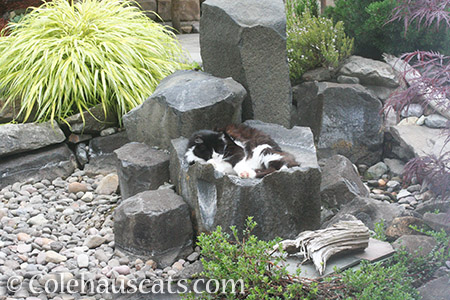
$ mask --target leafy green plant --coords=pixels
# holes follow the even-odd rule
[[[7,27],[10,36],[0,36],[0,89],[8,100],[5,106],[17,98],[21,99],[20,116],[27,120],[32,112],[36,111],[36,121],[56,120],[63,121],[68,116],[88,109],[100,103],[105,113],[116,113],[120,121],[123,114],[138,105],[152,93],[160,80],[178,69],[187,68],[182,59],[182,50],[170,31],[146,17],[134,3],[126,0],[83,0],[79,2],[72,2],[64,0],[55,0],[31,11],[16,23],[12,22]]]
[[[417,291],[412,286],[412,279],[406,275],[408,270],[405,265],[400,263],[389,265],[387,265],[380,263],[371,264],[366,261],[362,261],[360,269],[356,270],[351,269],[347,270],[342,273],[342,280],[347,286],[348,291],[354,295],[354,299],[363,300],[383,300],[387,299],[394,300],[398,300],[419,299]]]
[[[374,229],[375,235],[374,234],[373,238],[383,241],[386,241],[387,239],[386,235],[385,234],[385,226],[384,219],[379,220],[381,221],[375,223],[374,225]]]
[[[273,248],[280,240],[262,241],[250,233],[257,226],[250,216],[247,220],[246,229],[242,232],[243,237],[239,238],[238,233],[235,227],[231,227],[233,239],[218,226],[216,230],[209,235],[202,233],[198,238],[198,243],[201,248],[202,262],[205,269],[200,276],[210,279],[215,279],[221,282],[231,280],[237,283],[241,279],[244,286],[243,293],[232,293],[231,285],[220,286],[219,291],[223,294],[203,294],[199,296],[194,293],[187,295],[185,299],[252,299],[256,300],[273,299],[308,299],[317,293],[316,285],[312,284],[294,282],[282,264],[283,251],[278,257],[272,257]],[[241,291],[238,284],[235,291]]]
[[[309,9],[305,9],[301,15],[297,15],[296,0],[286,0],[287,22],[287,49],[291,80],[298,80],[306,71],[320,66],[336,68],[341,60],[351,55],[353,47],[353,40],[345,35],[344,31],[343,22],[338,22],[334,26],[332,20],[319,16],[315,16]]]
[[[450,54],[450,31],[443,28],[438,29],[434,28],[425,28],[417,26],[417,22],[413,22],[405,35],[404,25],[400,19],[389,23],[393,10],[397,4],[397,0],[335,0],[335,7],[327,6],[325,14],[336,22],[343,20],[346,34],[355,39],[355,53],[364,57],[381,58],[382,53],[386,52],[395,55],[399,55],[405,52],[414,51],[418,49],[439,51],[445,54]]]

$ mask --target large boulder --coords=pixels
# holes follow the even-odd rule
[[[200,41],[202,61],[205,71],[219,77],[230,77],[244,85],[248,93],[243,105],[243,119],[254,119],[290,127],[291,123],[291,91],[286,53],[286,21],[283,0],[231,0],[227,1],[219,0],[207,0],[202,5],[202,14],[200,22]]]
[[[422,300],[445,300],[449,298],[450,292],[450,275],[448,274],[432,280],[419,288],[418,289],[420,295]]]
[[[45,123],[10,124],[0,125],[0,157],[18,153],[25,152],[45,147],[54,144],[62,143],[65,139],[65,135],[56,123],[53,123],[47,122]]]
[[[356,196],[367,197],[369,196],[369,191],[365,186],[350,160],[343,156],[339,155],[335,155],[328,159],[320,161],[322,168],[322,179],[320,189],[320,193],[322,204],[329,208],[339,208],[343,205],[353,200]]]
[[[37,181],[44,180],[42,179],[52,180],[58,177],[67,177],[72,174],[76,167],[76,161],[75,157],[66,144],[61,144],[47,147],[43,149],[36,150],[25,154],[17,154],[4,158],[0,158],[0,189],[10,184],[17,182],[23,182],[32,178]]]
[[[439,156],[444,153],[450,151],[450,143],[445,144],[446,136],[442,134],[442,129],[437,129],[429,128],[425,126],[411,125],[398,125],[390,127],[390,132],[393,138],[392,152],[401,159],[406,160],[416,157],[431,155]]]
[[[91,140],[89,144],[89,163],[85,165],[85,172],[92,175],[99,174],[107,175],[117,170],[117,158],[113,151],[117,149],[130,142],[126,132],[121,132],[103,137],[97,137]]]
[[[295,127],[289,130],[279,125],[265,123],[258,121],[248,121],[244,123],[268,134],[280,145],[282,149],[294,155],[300,166],[270,174],[261,179],[242,179],[233,175],[226,175],[215,170],[212,165],[195,163],[192,167],[186,163],[184,156],[187,144],[187,139],[179,138],[172,141],[170,172],[172,181],[178,192],[190,206],[194,215],[194,224],[198,232],[208,232],[213,230],[219,225],[227,231],[231,225],[235,225],[239,232],[244,229],[247,216],[253,216],[258,225],[254,232],[259,237],[265,240],[272,239],[276,237],[293,238],[301,231],[309,229],[317,229],[320,224],[320,202],[319,191],[321,176],[316,157],[312,134],[309,128]]]
[[[381,129],[382,119],[380,115],[381,103],[379,99],[369,91],[359,84],[342,84],[325,82],[305,83],[294,88],[294,101],[297,111],[295,119],[297,124],[311,127],[317,141],[318,153],[320,158],[326,158],[336,154],[340,154],[348,158],[354,163],[362,163],[370,165],[380,161],[382,151],[383,133]]]
[[[372,230],[374,230],[374,224],[384,220],[385,225],[389,225],[395,218],[406,214],[405,208],[397,204],[388,203],[370,198],[356,197],[350,202],[343,206],[339,212],[330,220],[326,222],[322,225],[322,228],[326,228],[330,224],[332,224],[344,217],[348,215],[352,215],[363,222],[366,226]]]
[[[151,146],[155,146],[168,149],[170,144],[170,140],[182,136],[188,137],[194,132],[201,129],[211,129],[224,126],[230,123],[239,123],[241,119],[241,105],[246,94],[245,90],[241,85],[230,78],[221,79],[202,72],[192,71],[179,71],[162,80],[151,97],[142,104],[132,110],[123,117],[124,125],[128,132],[128,136],[131,141],[141,142]]]
[[[120,189],[122,199],[128,198],[138,193],[149,190],[154,190],[165,183],[169,181],[169,155],[162,151],[151,148],[145,144],[141,143],[133,142],[127,144],[116,150],[114,152],[117,156],[118,161],[117,168],[117,172],[119,177]]]
[[[352,56],[345,60],[342,66],[338,71],[338,75],[343,75],[348,76],[355,77],[359,78],[361,84],[366,85],[371,85],[389,87],[394,88],[399,86],[399,79],[390,65],[381,61],[374,60],[357,56]]]
[[[165,189],[163,190],[147,191],[139,193],[125,200],[115,209],[114,220],[115,247],[133,256],[155,260],[160,268],[170,266],[177,260],[186,256],[192,252],[193,240],[193,232],[189,209],[188,205],[171,189]]]

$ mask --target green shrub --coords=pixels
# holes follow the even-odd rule
[[[199,296],[194,294],[187,295],[187,299],[249,299],[257,300],[280,299],[307,299],[308,293],[302,291],[303,285],[299,283],[288,282],[288,273],[284,267],[277,267],[281,261],[281,257],[276,258],[272,257],[273,247],[277,244],[277,240],[266,242],[260,240],[250,233],[256,225],[250,217],[247,221],[247,226],[243,233],[243,239],[238,238],[238,233],[235,227],[231,227],[233,235],[234,241],[230,240],[230,235],[222,231],[222,229],[219,225],[215,231],[208,235],[202,233],[198,238],[198,243],[201,248],[202,262],[205,270],[200,275],[208,279],[215,279],[220,282],[230,280],[234,280],[236,284],[236,293],[241,291],[238,281],[241,279],[244,284],[244,293],[232,294],[231,285],[225,285],[226,294],[203,294]],[[309,295],[313,296],[316,291],[312,288]],[[219,291],[222,291],[224,287],[220,286]]]
[[[344,32],[344,28],[342,22],[338,22],[334,26],[331,20],[323,17],[315,17],[307,8],[301,15],[297,15],[293,5],[297,2],[288,0],[286,1],[287,21],[287,48],[291,79],[295,81],[299,79],[307,71],[320,66],[336,68],[341,60],[351,55],[353,47],[353,40],[347,37]]]
[[[327,7],[325,14],[336,22],[343,20],[346,34],[355,39],[355,53],[365,57],[380,58],[384,52],[396,55],[398,55],[419,49],[424,50],[431,50],[438,51],[444,54],[450,55],[450,32],[442,27],[438,32],[435,27],[425,28],[418,29],[417,23],[413,22],[409,27],[405,37],[405,30],[402,22],[398,21],[387,23],[391,19],[392,11],[396,5],[396,0],[384,0],[380,1],[370,0],[335,0],[335,7]]]
[[[56,0],[47,3],[25,15],[18,23],[12,23],[8,26],[10,36],[0,36],[0,89],[10,102],[17,98],[21,99],[20,115],[27,119],[32,111],[36,110],[36,121],[56,120],[63,121],[67,117],[101,103],[105,112],[113,112],[121,119],[122,115],[138,105],[152,93],[160,80],[178,69],[187,67],[181,61],[182,53],[181,48],[170,31],[147,18],[133,2],[117,0],[85,0],[72,3],[66,0]]]

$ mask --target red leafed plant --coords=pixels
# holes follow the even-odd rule
[[[431,102],[442,111],[450,111],[450,65],[450,57],[442,55],[436,51],[417,51],[404,54],[401,58],[413,68],[405,68],[403,76],[408,79],[409,86],[406,90],[395,92],[385,104],[385,110],[393,109],[398,112],[407,107],[413,102],[420,101],[426,108]],[[426,182],[431,190],[445,199],[449,199],[450,189],[450,152],[443,149],[440,154],[414,158],[406,164],[404,176],[406,183],[415,177],[422,182]],[[446,26],[450,31],[450,0],[398,0],[399,5],[393,10],[391,21],[403,19],[406,31],[411,23],[416,19],[419,26],[433,27]],[[447,122],[447,126],[442,132],[446,137],[444,146],[450,142],[450,122]],[[420,70],[421,76],[415,76],[416,70]]]

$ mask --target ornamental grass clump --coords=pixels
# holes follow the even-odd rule
[[[17,23],[10,23],[0,37],[0,89],[8,101],[5,106],[13,103],[15,99],[20,99],[21,107],[18,115],[26,121],[32,113],[36,116],[33,120],[38,121],[56,120],[64,122],[66,117],[88,109],[100,103],[105,113],[115,113],[119,118],[151,95],[159,81],[176,70],[189,67],[184,62],[181,47],[169,30],[149,19],[133,2],[118,0],[83,0],[79,2],[72,2],[65,0],[54,0],[34,9]],[[6,29],[10,35],[5,35]]]

